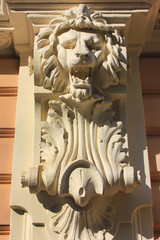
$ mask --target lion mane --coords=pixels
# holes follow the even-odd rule
[[[41,66],[43,78],[43,88],[49,89],[53,92],[65,93],[69,92],[69,78],[68,74],[62,67],[59,62],[57,58],[57,50],[56,46],[58,41],[57,36],[62,33],[71,29],[79,30],[82,29],[90,29],[94,31],[97,31],[104,36],[107,51],[106,56],[104,60],[97,70],[94,79],[92,89],[98,89],[101,94],[105,89],[112,85],[116,85],[119,83],[120,77],[121,68],[120,63],[121,61],[120,56],[121,48],[124,44],[124,40],[121,36],[119,31],[106,22],[100,13],[96,13],[85,5],[82,4],[77,7],[74,7],[66,11],[60,16],[50,21],[49,27],[45,28],[41,28],[39,33],[37,37],[37,48],[41,61]]]

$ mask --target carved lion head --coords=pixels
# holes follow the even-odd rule
[[[117,30],[110,26],[102,16],[101,14],[95,12],[86,6],[81,4],[77,7],[72,8],[66,11],[59,17],[51,21],[48,28],[42,28],[37,37],[37,46],[39,54],[41,58],[41,66],[43,73],[43,87],[49,89],[54,92],[71,93],[72,97],[79,101],[89,99],[94,91],[102,94],[104,89],[105,89],[111,85],[117,85],[119,81],[119,75],[121,70],[120,63],[120,57],[121,45],[123,44],[123,40]]]

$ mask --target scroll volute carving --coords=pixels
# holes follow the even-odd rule
[[[5,32],[6,31],[1,31],[0,34],[0,50],[10,47],[12,43],[12,39],[13,41],[11,33],[7,31]]]
[[[29,173],[22,173],[22,187],[28,186],[31,193],[35,193],[39,195],[41,191],[45,192],[48,200],[48,206],[46,206],[51,212],[50,230],[58,235],[60,239],[106,239],[104,234],[112,228],[111,217],[115,211],[112,205],[112,196],[119,191],[127,193],[131,193],[135,185],[139,183],[139,173],[135,173],[133,168],[130,164],[123,147],[123,139],[122,134],[123,122],[114,120],[114,112],[112,108],[112,97],[106,97],[112,95],[110,86],[123,85],[126,81],[126,58],[125,43],[118,30],[114,29],[99,13],[96,13],[85,5],[80,5],[64,12],[63,15],[51,21],[48,28],[41,29],[36,39],[36,46],[40,61],[41,80],[35,76],[36,85],[41,85],[52,92],[59,93],[59,99],[54,98],[54,93],[52,98],[48,103],[48,112],[46,121],[42,121],[42,129],[40,149],[41,155],[38,166],[30,167]],[[108,89],[109,95],[104,92]],[[61,206],[57,209],[56,204]]]

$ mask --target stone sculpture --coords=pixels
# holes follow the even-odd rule
[[[125,44],[124,39],[116,29],[103,18],[101,14],[95,12],[91,9],[84,5],[80,5],[64,12],[61,17],[56,18],[51,21],[48,28],[41,29],[36,40],[37,53],[40,57],[41,74],[35,77],[36,84],[50,90],[51,92],[58,93],[58,99],[56,94],[48,103],[48,112],[46,121],[42,121],[42,130],[40,150],[41,154],[41,158],[38,166],[31,167],[28,173],[22,173],[22,187],[28,186],[31,193],[36,193],[39,199],[50,212],[50,223],[48,223],[48,230],[52,237],[52,232],[57,233],[57,239],[72,239],[76,240],[93,239],[106,239],[106,234],[112,227],[112,222],[111,217],[114,213],[115,209],[112,203],[112,196],[119,191],[127,193],[132,193],[134,186],[140,182],[139,172],[135,173],[126,156],[126,149],[123,149],[123,144],[122,131],[123,125],[122,121],[115,121],[112,106],[112,98],[107,90],[120,83],[122,78],[126,78],[126,57],[125,50],[122,54],[122,48],[125,49]],[[44,195],[46,198],[45,203],[40,195]]]

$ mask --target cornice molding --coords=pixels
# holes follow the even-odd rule
[[[48,10],[52,9],[59,10],[66,10],[69,6],[69,8],[75,6],[75,1],[71,0],[65,1],[66,0],[61,0],[57,2],[53,2],[52,0],[48,0],[47,3],[43,0],[36,0],[32,1],[30,0],[26,0],[22,2],[21,0],[16,1],[12,0],[7,0],[6,2],[12,10],[36,10]],[[83,3],[87,4],[90,7],[96,10],[127,10],[144,9],[148,8],[147,9],[151,7],[154,1],[152,0],[141,0],[143,1],[136,0],[132,1],[124,0],[115,0],[117,1],[103,0],[99,1],[95,0],[90,1],[86,0],[84,0]],[[79,0],[80,1],[76,1],[76,5],[78,5],[82,3],[83,2]]]
[[[38,34],[40,28],[45,27],[49,24],[50,20],[54,18],[54,16],[60,15],[65,9],[75,6],[75,3],[75,2],[71,0],[67,1],[61,0],[57,2],[50,0],[46,1],[42,0],[33,0],[35,1],[27,0],[22,1],[18,0],[6,0],[7,5],[4,0],[2,0],[2,7],[0,18],[0,25],[1,31],[13,31],[14,47],[18,55],[23,54],[33,55],[32,54],[34,42],[34,36]],[[131,1],[123,0],[111,1],[101,0],[100,2],[94,1],[96,0],[90,1],[84,0],[83,2],[87,4],[87,6],[92,8],[96,11],[100,12],[107,21],[120,30],[123,35],[125,35],[128,49],[128,54],[135,52],[138,52],[138,55],[141,54],[143,48],[146,42],[146,37],[148,40],[150,36],[155,25],[155,20],[157,15],[158,9],[158,1],[150,0],[137,0]],[[155,54],[160,45],[156,44],[154,47],[153,44],[143,51],[143,55],[147,50],[151,55],[152,49]],[[28,45],[29,50],[22,50]],[[77,5],[82,1],[78,1],[76,4]],[[149,42],[147,39],[147,43]]]
[[[3,1],[1,0],[0,5],[0,21],[8,21],[9,19],[8,15],[7,8],[5,1]]]

